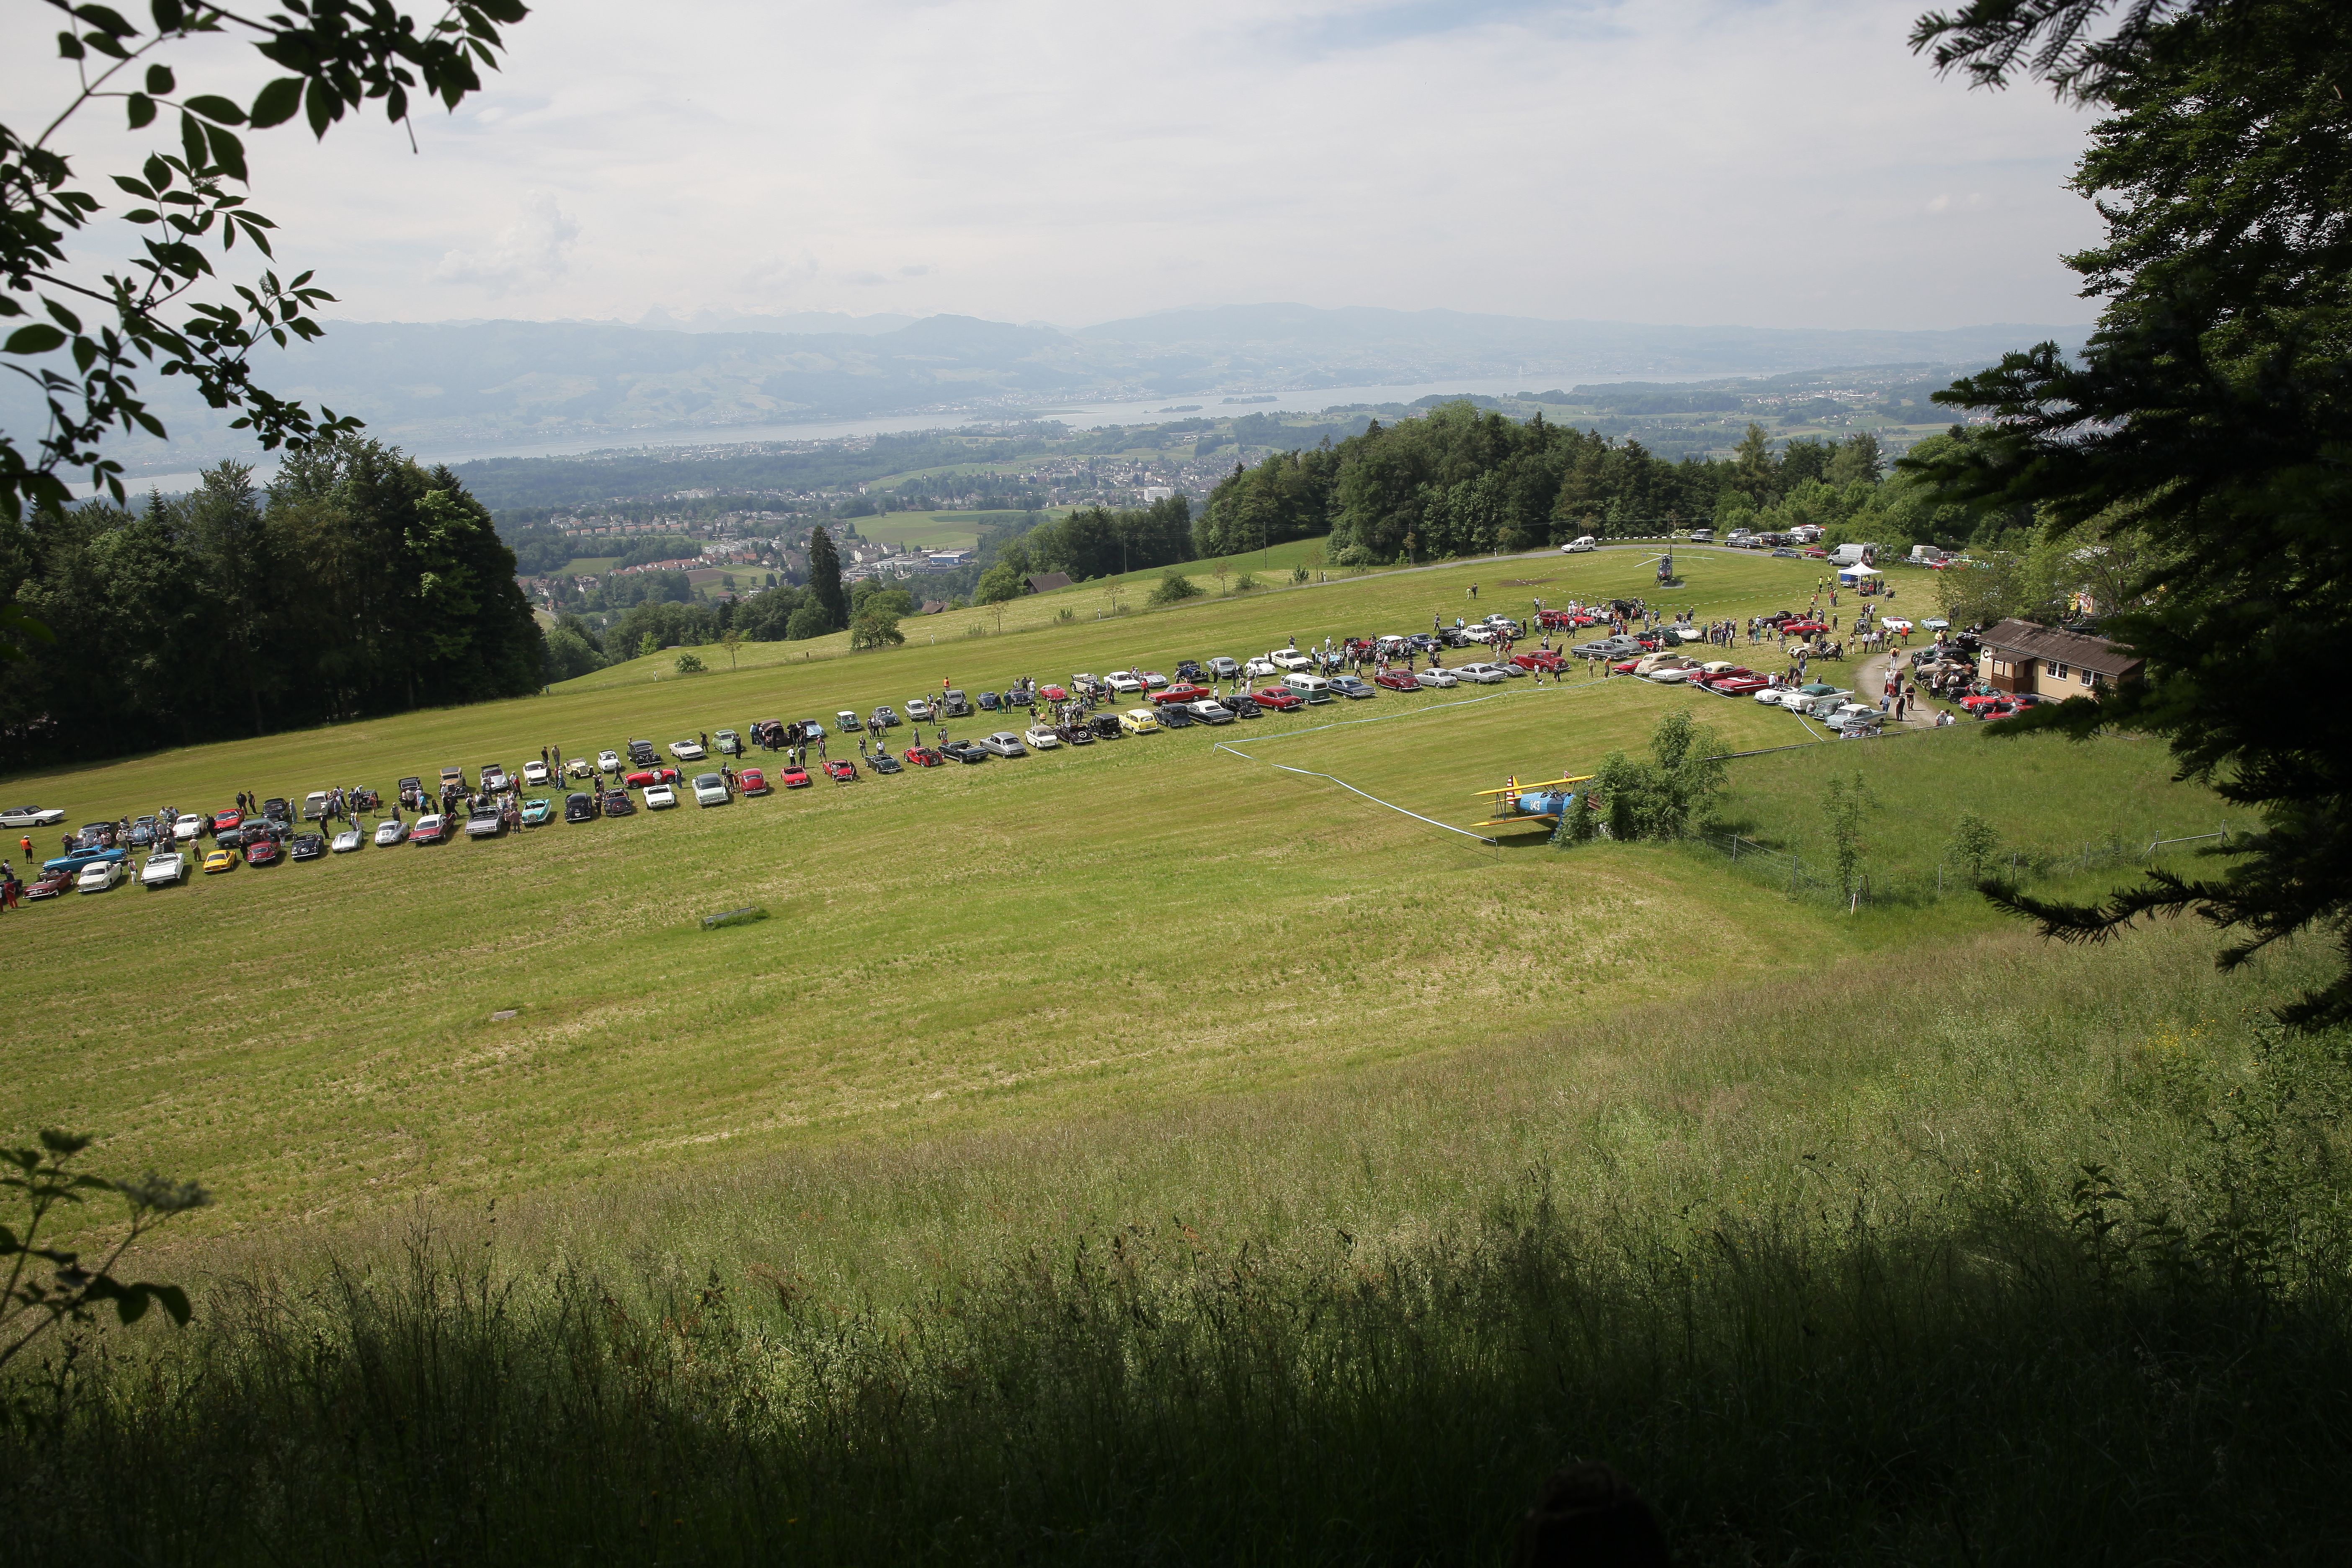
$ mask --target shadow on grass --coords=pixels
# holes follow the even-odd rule
[[[1136,1226],[1021,1254],[902,1311],[827,1298],[808,1281],[769,1269],[501,1272],[478,1244],[421,1234],[381,1269],[339,1267],[299,1289],[254,1279],[218,1292],[203,1334],[77,1364],[50,1396],[19,1402],[5,1465],[22,1554],[157,1563],[817,1562],[1495,1563],[1542,1476],[1569,1455],[1609,1460],[1654,1500],[1685,1563],[2272,1561],[2322,1557],[2352,1529],[2344,1476],[2352,1349],[2338,1254],[2249,1270],[2147,1241],[2162,1227],[2097,1225],[2122,1199],[2095,1179],[2068,1213],[1879,1218],[1868,1182],[1824,1184],[1817,1206],[1673,1225],[1565,1216],[1538,1170],[1462,1231],[1377,1253],[1342,1232],[1309,1247],[1209,1249],[1183,1225]]]

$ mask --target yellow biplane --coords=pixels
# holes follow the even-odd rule
[[[1570,787],[1590,781],[1594,775],[1576,775],[1534,784],[1522,784],[1515,778],[1499,789],[1473,792],[1478,797],[1489,800],[1488,811],[1494,814],[1492,819],[1473,826],[1484,828],[1517,826],[1556,826],[1561,816],[1578,798]]]

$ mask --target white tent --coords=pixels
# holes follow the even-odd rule
[[[1839,578],[1842,583],[1855,583],[1866,578],[1884,574],[1878,570],[1864,563],[1840,569]]]

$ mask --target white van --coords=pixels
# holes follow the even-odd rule
[[[1309,704],[1328,702],[1333,700],[1329,681],[1322,677],[1303,673],[1292,673],[1286,676],[1283,682],[1284,688]]]

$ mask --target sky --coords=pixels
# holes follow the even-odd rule
[[[1171,308],[1276,300],[1659,323],[1927,329],[1998,322],[2081,323],[2096,313],[2056,258],[2096,237],[2095,212],[2063,184],[2091,121],[2034,89],[1987,94],[1937,77],[1904,43],[1923,0],[1201,0],[1181,6],[1020,0],[812,5],[792,0],[548,0],[511,33],[507,68],[456,113],[420,112],[415,138],[372,117],[316,142],[293,124],[249,138],[257,206],[282,226],[281,258],[317,270],[349,320],[638,319],[647,312],[950,312],[1073,327]],[[47,9],[17,0],[0,36],[0,85],[20,126],[69,83],[45,47]],[[268,71],[248,50],[208,44],[180,56],[182,87],[248,100]],[[134,167],[145,145],[97,110],[72,123],[64,146],[91,174]],[[93,265],[128,233],[105,224],[89,232]]]

